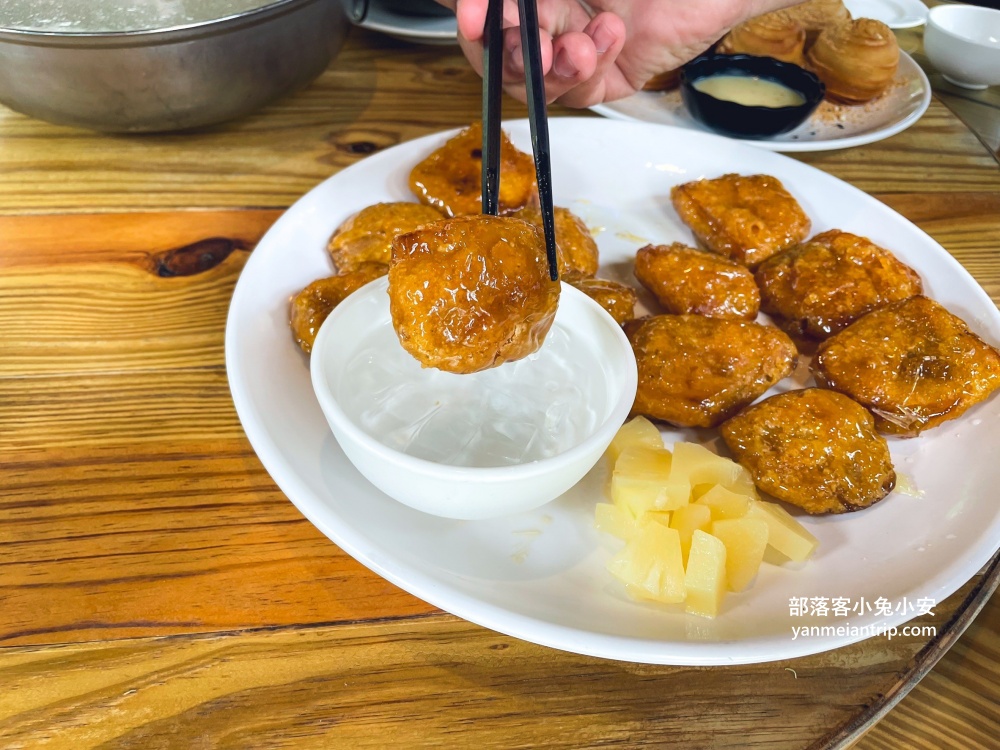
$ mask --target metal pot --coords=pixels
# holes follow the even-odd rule
[[[0,28],[0,102],[16,110],[51,122],[110,132],[174,131],[204,126],[243,116],[320,75],[342,46],[350,23],[348,15],[362,17],[365,4],[343,0],[277,0],[259,8],[228,17],[174,28],[112,33],[56,33]]]

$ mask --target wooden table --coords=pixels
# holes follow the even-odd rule
[[[990,593],[980,575],[944,604],[931,622],[950,633],[943,643],[877,638],[827,654],[769,665],[701,669],[625,664],[555,652],[473,626],[405,594],[356,563],[313,528],[271,482],[245,439],[229,396],[223,362],[223,336],[228,299],[249,251],[282,210],[318,182],[375,150],[477,118],[479,81],[454,49],[416,47],[357,30],[339,59],[312,86],[242,121],[196,133],[140,137],[106,136],[46,124],[0,109],[0,747],[405,747],[451,744],[461,747],[589,747],[671,743],[681,747],[790,748],[845,746],[892,706],[958,635]],[[992,154],[937,100],[920,123],[900,136],[862,148],[801,158],[877,196],[941,241],[1000,301],[1000,171]],[[859,743],[860,748],[996,747],[1000,729],[1000,604],[994,598],[935,669]]]

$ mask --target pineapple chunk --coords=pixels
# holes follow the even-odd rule
[[[665,526],[670,526],[671,516],[671,512],[667,511],[647,511],[639,520],[640,525],[648,520],[658,522]]]
[[[664,448],[653,448],[643,445],[632,445],[623,449],[616,462],[611,483],[611,495],[614,503],[629,510],[636,519],[648,510],[670,510],[677,506],[670,505],[663,489],[670,472],[671,462],[671,454]]]
[[[619,429],[608,448],[607,452],[613,464],[617,461],[619,456],[624,448],[631,445],[642,445],[652,448],[664,448],[662,438],[658,429],[645,417],[639,416],[626,423]]]
[[[747,471],[737,463],[729,459],[716,455],[703,446],[693,443],[679,442],[674,444],[672,470],[666,492],[671,497],[683,496],[690,498],[694,488],[700,485],[718,485],[737,493],[756,497],[756,491],[752,479]]]
[[[726,547],[720,540],[702,530],[694,530],[684,582],[686,593],[686,612],[712,618],[718,614],[726,587]]]
[[[607,503],[598,503],[595,512],[595,527],[599,530],[626,541],[633,537],[637,528],[637,521],[627,509]]]
[[[674,511],[669,525],[679,532],[683,560],[686,566],[688,559],[692,536],[695,530],[699,529],[706,532],[710,531],[711,523],[711,509],[705,505],[690,504],[679,508]]]
[[[696,500],[695,504],[707,506],[710,510],[713,520],[732,519],[741,518],[748,513],[751,501],[748,496],[733,492],[719,485],[717,485]]]
[[[782,507],[773,503],[755,500],[750,506],[746,518],[764,521],[769,526],[768,543],[772,548],[794,561],[801,562],[811,557],[819,541],[800,524]]]
[[[729,590],[741,591],[748,587],[758,573],[768,541],[768,525],[764,521],[744,518],[715,521],[712,525],[711,534],[724,544],[726,551],[726,573]]]
[[[678,603],[684,601],[686,593],[684,568],[681,557],[679,533],[654,519],[647,519],[642,523],[637,532],[622,551],[608,562],[607,569],[624,583],[631,593],[663,603]]]

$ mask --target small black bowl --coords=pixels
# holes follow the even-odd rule
[[[767,57],[760,57],[742,54],[734,55],[711,54],[699,57],[687,64],[681,71],[681,91],[683,100],[689,112],[696,120],[719,133],[742,138],[767,138],[785,133],[797,127],[807,119],[822,101],[825,91],[824,85],[816,75],[798,66]],[[783,85],[800,94],[805,102],[799,105],[777,108],[743,105],[719,99],[695,89],[693,84],[699,80],[718,75],[739,75],[770,80]]]

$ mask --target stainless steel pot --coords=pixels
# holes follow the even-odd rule
[[[16,110],[51,122],[110,132],[174,131],[209,125],[248,114],[290,90],[303,86],[321,73],[341,48],[350,23],[348,16],[363,17],[365,4],[343,0],[279,0],[234,16],[175,28],[113,33],[54,33],[0,28],[0,102]]]

